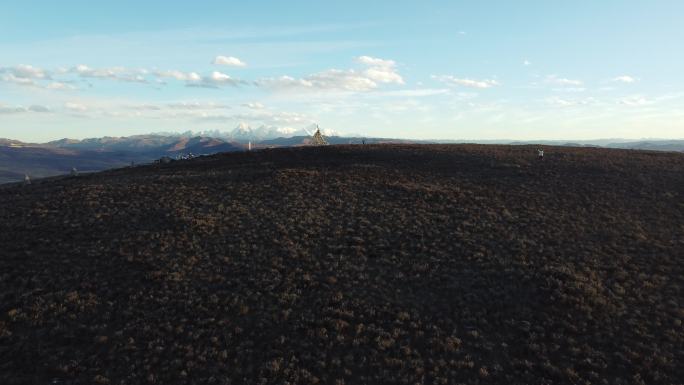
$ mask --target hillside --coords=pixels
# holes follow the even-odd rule
[[[153,135],[136,136],[116,138],[110,137],[79,140],[63,139],[42,144],[24,143],[17,141],[0,139],[0,184],[21,181],[28,175],[32,178],[38,178],[68,174],[74,167],[83,172],[91,172],[126,166],[132,164],[149,163],[163,156],[173,156],[190,153],[200,155],[243,150],[241,145],[213,138],[199,137],[180,137]]]
[[[537,160],[535,147],[482,145],[349,145],[288,148],[215,155],[191,160],[106,171],[88,175],[0,187],[0,383],[7,384],[201,384],[458,384],[673,384],[684,379],[684,154],[581,148],[546,147],[546,159]]]

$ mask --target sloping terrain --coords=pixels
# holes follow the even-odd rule
[[[74,168],[80,171],[90,172],[126,166],[135,163],[149,163],[163,156],[173,156],[192,153],[196,155],[211,154],[220,152],[243,151],[241,145],[217,139],[202,137],[179,137],[152,135],[131,136],[133,137],[113,138],[109,137],[80,140],[64,139],[43,144],[32,144],[0,139],[0,184],[21,181],[28,175],[32,178],[39,178],[67,174]]]
[[[154,159],[150,156],[143,156],[134,153],[120,152],[102,152],[60,148],[32,147],[25,146],[19,147],[7,147],[0,145],[0,184],[23,181],[26,174],[34,179],[69,173],[74,167],[83,172],[89,172],[130,165],[131,161],[136,162],[148,162]]]
[[[446,145],[371,145],[290,148],[217,155],[163,165],[151,165],[0,188],[0,384],[235,384],[674,384],[684,380],[684,154],[621,150],[546,148],[546,159],[538,160],[533,146]]]

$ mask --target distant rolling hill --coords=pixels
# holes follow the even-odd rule
[[[64,139],[42,144],[24,143],[14,140],[0,139],[0,183],[23,181],[25,175],[35,178],[45,177],[69,173],[74,167],[81,172],[90,172],[131,165],[131,163],[148,163],[163,156],[176,156],[182,154],[202,155],[244,150],[240,144],[230,143],[220,139],[201,137],[176,137],[151,135],[117,138],[110,137],[79,140]]]
[[[76,140],[67,138],[39,144],[0,138],[0,183],[22,181],[27,173],[32,179],[69,173],[74,166],[80,171],[96,171],[125,166],[134,163],[148,163],[163,156],[175,156],[185,154],[206,155],[223,152],[244,151],[247,147],[247,143],[251,141],[253,148],[290,147],[310,145],[310,136],[301,134],[297,131],[290,136],[258,140],[259,137],[272,136],[281,133],[273,127],[262,127],[255,129],[240,126],[224,137],[219,131],[213,134],[221,137],[201,135],[148,134],[125,137],[107,137]],[[535,142],[489,141],[489,143],[522,145],[531,144],[548,146],[585,147],[607,147],[614,148],[684,152],[684,140],[648,140],[630,142],[617,139],[605,139],[589,141],[539,141]],[[435,143],[435,141],[364,137],[326,136],[326,140],[332,145],[349,144],[411,143],[422,144]],[[464,142],[463,141],[440,141],[446,143]]]
[[[612,143],[607,145],[606,147],[628,149],[650,150],[659,151],[671,151],[684,152],[684,140],[670,140],[666,141],[640,141],[634,142]]]
[[[684,152],[684,140],[650,140],[630,141],[614,139],[598,139],[600,140],[568,141],[551,140],[543,141],[499,141],[500,144],[526,145],[531,144],[570,147],[597,147],[657,151]]]

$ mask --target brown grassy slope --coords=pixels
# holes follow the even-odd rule
[[[74,384],[205,383],[223,384],[516,383],[626,383],[664,384],[682,382],[684,370],[684,154],[594,149],[546,148],[546,160],[537,161],[535,147],[467,145],[376,145],[281,149],[220,155],[181,162],[110,171],[86,176],[0,188],[0,384],[45,383],[56,376]]]

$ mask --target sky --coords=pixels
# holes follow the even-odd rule
[[[342,1],[126,1],[22,1],[5,2],[0,13],[0,137],[36,142],[67,138],[135,135],[155,132],[230,131],[240,123],[298,129],[316,123],[326,130],[346,135],[421,139],[484,140],[684,138],[684,22],[684,2],[679,0],[473,1],[346,0]]]

